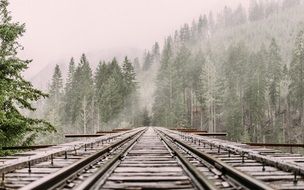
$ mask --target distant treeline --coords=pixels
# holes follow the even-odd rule
[[[136,117],[138,107],[136,90],[137,86],[134,68],[126,56],[121,67],[115,58],[111,62],[107,63],[103,61],[99,63],[94,74],[84,53],[80,59],[79,64],[75,64],[74,58],[70,59],[68,75],[65,84],[63,84],[62,74],[58,65],[56,65],[49,90],[49,97],[44,108],[45,112],[44,117],[59,129],[58,137],[65,133],[94,133],[99,130],[109,129],[113,125],[117,125],[124,120],[129,125],[138,125]]]

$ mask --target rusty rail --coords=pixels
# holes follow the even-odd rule
[[[32,146],[17,146],[3,147],[0,149],[4,150],[25,150],[23,149],[32,150],[42,148],[48,148],[46,147],[57,146],[55,145],[34,145]]]

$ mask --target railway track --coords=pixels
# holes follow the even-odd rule
[[[230,166],[260,181],[262,181],[270,187],[274,189],[289,190],[304,189],[304,156],[299,154],[294,154],[282,152],[280,151],[262,147],[256,147],[238,143],[222,140],[183,133],[160,128],[158,129],[177,143],[180,147],[188,152],[188,154],[195,154],[203,160],[212,165],[215,169],[224,174],[229,175],[222,163],[226,166]]]
[[[51,159],[49,154],[46,161],[41,160],[32,163],[31,167],[26,166],[26,162],[13,169],[10,165],[10,170],[0,164],[0,173],[3,173],[1,185],[2,189],[106,189],[221,189],[229,190],[236,189],[287,189],[304,189],[303,175],[301,169],[301,165],[296,165],[291,162],[279,162],[274,155],[279,155],[277,151],[263,148],[258,149],[241,144],[173,131],[157,127],[135,129],[112,136],[103,137],[103,143],[100,143],[101,138],[95,138],[79,148],[77,154],[73,154],[73,150],[53,154]],[[291,157],[304,159],[299,155],[288,155]]]
[[[35,150],[36,151],[25,152],[5,157],[0,157],[0,172],[1,176],[0,189],[35,189],[32,185],[45,180],[50,180],[54,178],[59,177],[61,172],[67,171],[67,168],[82,169],[86,170],[85,163],[89,161],[94,161],[93,158],[98,156],[105,157],[131,139],[143,129],[136,129],[134,130],[118,133],[114,135],[111,134],[104,136],[83,141],[78,141],[64,144],[48,148]],[[38,187],[38,189],[48,189],[43,187]]]

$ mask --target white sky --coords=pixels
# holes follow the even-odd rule
[[[29,77],[34,75],[48,64],[56,62],[59,60],[67,60],[72,56],[79,57],[82,52],[96,52],[111,49],[130,48],[141,49],[150,48],[155,41],[163,41],[164,37],[171,33],[181,25],[186,22],[191,23],[193,18],[197,18],[200,14],[207,13],[211,10],[216,13],[226,5],[234,7],[241,2],[247,4],[249,0],[11,0],[9,8],[12,12],[13,20],[25,23],[27,31],[22,38],[21,43],[26,49],[20,53],[20,57],[34,59],[25,75]]]

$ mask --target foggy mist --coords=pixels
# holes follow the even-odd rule
[[[0,189],[298,189],[304,189],[304,11],[304,0],[111,0],[0,0],[0,173],[2,177]]]
[[[131,56],[140,56],[144,49],[148,48],[156,41],[162,42],[164,37],[174,32],[174,30],[184,23],[190,23],[201,14],[207,14],[210,10],[214,12],[214,15],[226,5],[235,8],[240,2],[247,6],[248,0],[157,0],[153,1],[143,0],[115,0],[111,1],[101,0],[93,0],[89,1],[77,0],[28,0],[24,1],[20,0],[11,0],[9,7],[15,20],[26,24],[26,35],[21,38],[21,44],[25,47],[24,51],[20,52],[21,57],[26,58],[33,59],[29,69],[25,72],[25,76],[30,79],[47,65],[51,63],[52,67],[56,64],[67,64],[71,56],[77,57],[82,53],[86,53],[92,62],[97,62],[101,59],[106,59],[121,54],[125,54],[127,49],[132,49],[128,55]]]

